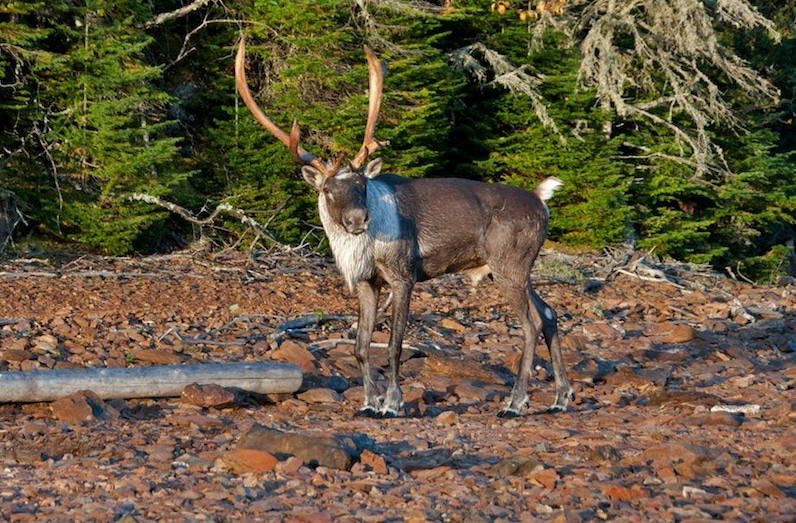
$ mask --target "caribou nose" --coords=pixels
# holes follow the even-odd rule
[[[370,220],[370,216],[368,210],[365,208],[355,208],[357,209],[352,209],[345,213],[343,220],[343,225],[348,233],[357,235],[366,231]]]

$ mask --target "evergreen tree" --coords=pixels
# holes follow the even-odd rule
[[[470,46],[468,50],[475,62],[489,67],[462,67],[470,76],[481,80],[462,91],[462,104],[468,108],[458,117],[457,126],[468,130],[468,134],[455,139],[463,151],[463,165],[470,166],[469,176],[491,181],[501,181],[532,190],[544,177],[555,176],[564,181],[564,187],[550,204],[555,218],[550,221],[550,239],[572,246],[600,247],[624,241],[631,233],[626,195],[633,170],[616,158],[623,136],[606,137],[601,130],[613,115],[594,106],[592,91],[576,90],[578,54],[566,44],[564,36],[553,31],[546,32],[544,46],[533,46],[527,24],[493,14],[483,15],[477,21],[484,43]],[[460,64],[470,58],[457,57]],[[533,89],[525,88],[532,81]]]
[[[169,121],[165,118],[169,98],[153,84],[160,77],[160,69],[146,64],[143,58],[144,49],[151,42],[138,27],[150,14],[139,2],[118,2],[108,6],[101,2],[90,1],[81,7],[59,4],[49,4],[51,18],[34,20],[38,24],[47,24],[47,38],[32,55],[34,59],[25,82],[32,94],[23,112],[35,115],[38,142],[31,145],[40,164],[39,171],[47,172],[53,183],[42,185],[46,178],[40,176],[36,185],[27,182],[19,188],[34,211],[34,218],[56,237],[76,241],[91,249],[112,254],[126,253],[136,248],[137,242],[149,240],[166,217],[159,209],[127,201],[126,195],[137,190],[163,196],[185,178],[176,159],[178,138],[167,136]],[[14,172],[22,166],[11,164],[5,167]]]

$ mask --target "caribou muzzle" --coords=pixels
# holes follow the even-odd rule
[[[366,232],[370,221],[370,213],[366,207],[352,207],[345,211],[342,218],[342,223],[348,233],[354,235],[358,235]]]

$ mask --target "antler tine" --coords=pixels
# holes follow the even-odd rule
[[[369,69],[369,97],[368,116],[363,144],[351,163],[354,167],[359,168],[367,158],[371,154],[377,151],[390,142],[380,142],[374,138],[375,128],[380,109],[382,95],[384,75],[383,66],[369,47],[365,45],[365,52],[367,57]]]
[[[290,136],[281,129],[267,116],[263,113],[254,100],[248,86],[245,74],[245,37],[241,37],[235,61],[235,78],[237,88],[245,104],[260,124],[264,126],[271,134],[288,147],[297,163],[312,165],[323,172],[327,176],[334,175],[328,172],[324,162],[301,147],[299,143],[300,133],[297,121],[294,121]]]

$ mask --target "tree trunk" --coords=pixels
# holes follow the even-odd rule
[[[179,396],[185,387],[194,383],[203,384],[213,384],[261,394],[292,393],[299,389],[303,380],[302,372],[297,365],[288,363],[229,363],[225,364],[207,364],[173,365],[131,368],[96,368],[19,372],[0,372],[0,402],[28,402],[51,401],[64,397],[81,390],[91,390],[103,399],[116,399]]]
[[[16,225],[21,219],[21,214],[18,208],[16,195],[11,191],[0,189],[0,252],[2,252]]]

